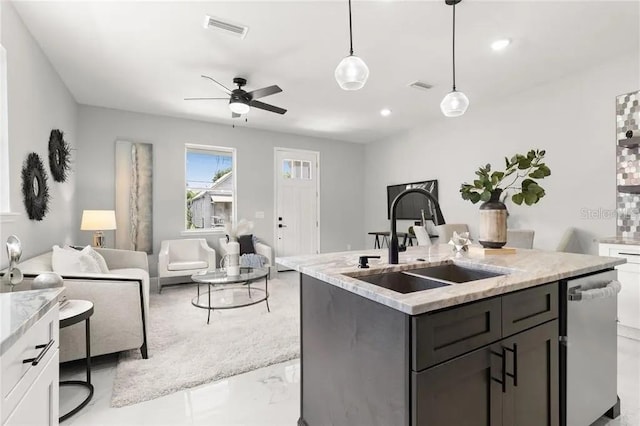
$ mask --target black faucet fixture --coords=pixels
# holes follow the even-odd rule
[[[446,224],[437,199],[429,192],[420,188],[412,188],[406,190],[401,193],[394,199],[390,208],[391,212],[391,231],[389,247],[389,264],[398,264],[399,252],[407,249],[404,245],[400,246],[398,242],[396,218],[396,209],[399,201],[407,195],[412,193],[423,194],[429,201],[433,203],[435,210],[434,224],[439,225]]]

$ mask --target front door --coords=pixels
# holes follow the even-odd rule
[[[319,153],[310,151],[275,149],[276,203],[275,231],[277,256],[282,257],[309,254],[319,253],[319,222],[318,214],[319,208],[319,186],[318,182],[319,170]]]

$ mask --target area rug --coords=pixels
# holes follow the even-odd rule
[[[299,331],[299,292],[295,274],[291,273],[269,281],[269,304],[272,312],[268,313],[265,303],[236,309],[212,311],[210,325],[206,324],[208,310],[195,308],[190,301],[196,294],[196,288],[194,284],[164,288],[162,294],[151,294],[148,331],[149,360],[142,359],[139,350],[123,352],[120,356],[114,381],[111,405],[116,408],[157,398],[174,392],[298,357],[300,344]],[[206,292],[206,286],[201,286],[201,291]]]

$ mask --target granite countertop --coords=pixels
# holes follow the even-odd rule
[[[409,247],[406,252],[400,253],[399,265],[387,265],[388,249],[355,251],[280,258],[275,258],[277,263],[408,314],[415,315],[519,290],[579,275],[611,268],[626,262],[625,259],[536,250],[518,249],[515,254],[485,256],[481,254],[467,253],[459,255],[454,254],[450,245],[432,245],[434,246]],[[411,293],[403,294],[359,280],[358,276],[438,265],[452,263],[473,268],[505,273],[501,276]],[[382,259],[370,259],[371,269],[357,269],[357,262],[360,255],[379,255]]]
[[[609,237],[600,239],[599,242],[605,244],[610,244],[631,245],[640,245],[640,239],[636,239],[625,237],[621,237],[615,236],[617,237]]]
[[[65,289],[61,287],[59,288],[37,290],[21,291],[9,293],[0,293],[0,356],[4,354],[19,338],[45,314],[48,312],[52,305],[58,302],[59,297]]]

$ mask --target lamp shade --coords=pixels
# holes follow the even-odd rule
[[[335,78],[340,87],[344,90],[359,90],[364,86],[369,76],[369,70],[365,62],[360,57],[353,55],[351,55],[344,58],[338,65],[335,71]]]
[[[457,117],[463,115],[466,111],[469,105],[469,100],[465,94],[458,91],[454,90],[446,95],[442,101],[440,105],[442,113],[447,117]]]
[[[116,230],[115,210],[84,210],[83,212],[80,230],[96,231],[111,230]]]

